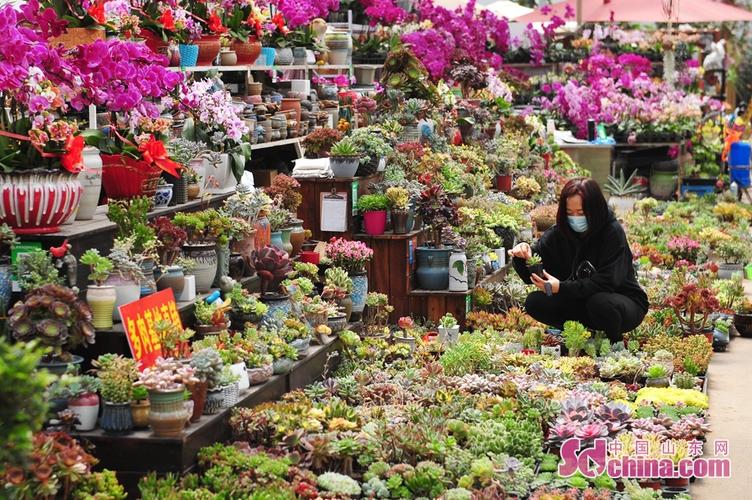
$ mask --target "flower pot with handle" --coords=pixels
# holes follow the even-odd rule
[[[123,403],[117,404],[104,401],[100,423],[101,428],[108,434],[125,434],[129,432],[133,429],[133,422],[130,403]]]
[[[99,396],[95,393],[85,393],[76,398],[71,398],[68,402],[68,407],[77,417],[80,423],[75,425],[76,430],[81,431],[88,431],[93,430],[96,426],[97,418],[99,410]]]
[[[92,323],[97,330],[107,330],[112,328],[113,324],[113,312],[115,304],[117,298],[117,294],[114,286],[105,285],[101,286],[90,285],[87,289],[86,299],[92,311],[93,319]]]
[[[38,171],[34,172],[17,172],[9,174],[0,173],[0,224],[7,223],[16,234],[45,234],[58,232],[61,224],[70,218],[78,208],[83,190],[77,176],[59,171]],[[33,197],[28,193],[39,193]]]
[[[81,185],[83,190],[80,203],[75,218],[77,220],[92,220],[98,204],[102,185],[102,162],[98,148],[93,147],[86,147],[83,151],[83,156],[84,168],[78,175],[78,180]]]
[[[366,234],[373,236],[383,235],[386,227],[386,210],[379,210],[377,211],[371,211],[363,213],[363,221]]]
[[[441,249],[426,247],[419,247],[416,251],[418,266],[416,272],[417,284],[419,289],[428,290],[444,290],[448,289],[449,283],[449,263],[450,249]]]
[[[149,422],[155,436],[162,437],[177,437],[182,435],[188,415],[184,404],[184,394],[185,388],[181,385],[180,388],[172,391],[167,391],[149,390],[150,411]]]

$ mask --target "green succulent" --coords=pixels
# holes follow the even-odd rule
[[[224,365],[219,353],[216,349],[210,348],[206,348],[193,353],[190,364],[195,370],[195,376],[204,382],[208,382],[208,386],[215,387],[219,386],[219,379],[223,369]]]

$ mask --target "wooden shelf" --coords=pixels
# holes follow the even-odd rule
[[[296,138],[292,138],[274,141],[251,145],[251,149],[254,150],[266,149],[270,148],[299,144],[303,138],[297,137]]]
[[[354,238],[360,240],[401,240],[410,239],[421,234],[424,231],[421,229],[402,234],[395,234],[391,231],[386,232],[381,235],[370,235],[363,233],[354,234]]]
[[[129,492],[135,495],[137,480],[150,472],[184,474],[194,469],[197,461],[197,453],[202,447],[229,440],[232,434],[228,423],[233,409],[228,407],[213,415],[203,415],[198,422],[190,425],[180,437],[154,437],[151,430],[138,430],[125,435],[108,435],[100,429],[89,432],[74,432],[73,436],[95,445],[95,455],[99,460],[98,467],[114,470]],[[252,407],[263,402],[277,400],[291,390],[308,385],[321,377],[327,365],[330,370],[336,366],[338,358],[329,361],[330,355],[341,349],[341,342],[336,338],[323,345],[312,346],[306,358],[295,363],[291,372],[285,375],[274,376],[266,382],[242,392],[235,407]]]
[[[294,65],[245,65],[223,66],[199,66],[179,67],[173,66],[167,68],[172,71],[189,72],[205,72],[215,70],[223,72],[268,71],[304,70],[304,71],[320,69],[327,69],[331,70],[344,69],[351,69],[351,64],[339,65],[326,65],[308,64]],[[382,65],[374,65],[374,67],[382,67]],[[359,65],[364,67],[370,65]]]

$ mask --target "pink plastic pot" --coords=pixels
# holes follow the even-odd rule
[[[386,226],[386,210],[382,211],[376,211],[366,212],[363,214],[364,226],[365,231],[368,235],[375,236],[384,234]]]

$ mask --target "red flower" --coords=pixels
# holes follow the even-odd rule
[[[289,30],[285,24],[285,22],[284,18],[281,13],[277,13],[272,19],[272,22],[276,25],[277,29],[281,32],[281,34],[285,35],[290,32],[289,31]]]
[[[61,158],[61,166],[72,173],[79,173],[83,167],[83,161],[82,152],[85,145],[84,138],[81,136],[70,136],[66,141],[65,147],[66,153]]]
[[[105,22],[104,2],[101,0],[99,0],[90,7],[87,12],[96,22],[100,24],[104,24]]]
[[[177,170],[181,168],[181,165],[174,161],[169,159],[164,144],[152,135],[149,140],[139,145],[139,150],[142,154],[143,160],[150,164],[153,164],[157,166],[174,177],[178,177]]]
[[[173,15],[171,10],[167,9],[160,15],[159,21],[165,29],[172,31],[176,30],[175,29],[175,25]]]
[[[208,24],[209,30],[214,33],[218,34],[222,34],[228,31],[228,28],[224,27],[220,18],[215,11],[209,17]]]

